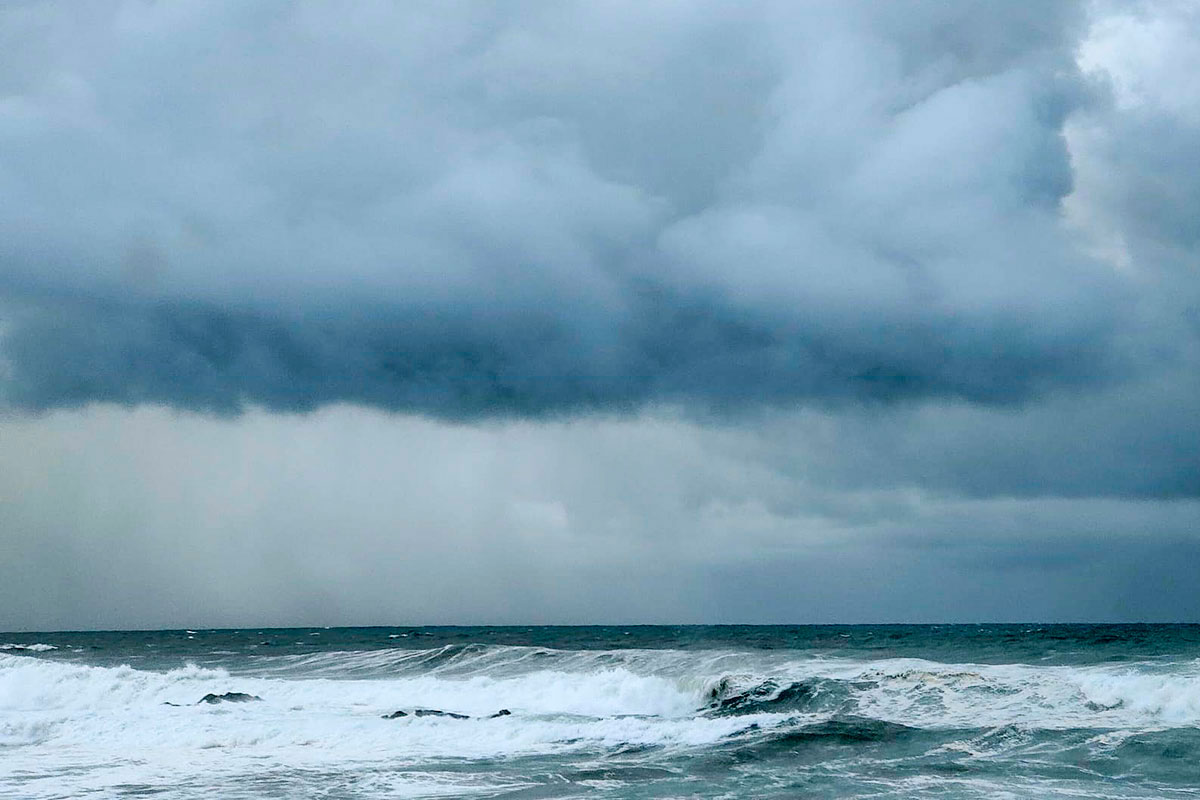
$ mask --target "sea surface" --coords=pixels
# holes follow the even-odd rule
[[[152,797],[157,798],[749,798],[1200,798],[1200,625],[973,625],[959,626],[326,628],[0,634],[0,798]],[[262,698],[200,703],[203,697],[231,692]]]

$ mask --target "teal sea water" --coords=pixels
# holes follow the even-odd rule
[[[916,798],[1200,798],[1200,625],[981,625],[977,626],[623,627],[272,629],[0,634],[0,797],[313,798],[707,798],[711,797]]]

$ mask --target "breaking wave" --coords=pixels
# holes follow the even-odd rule
[[[538,647],[455,645],[424,650],[339,651],[297,656],[230,656],[227,663],[154,670],[71,662],[71,653],[11,648],[0,656],[0,770],[35,762],[62,785],[73,751],[108,765],[115,786],[131,753],[170,770],[189,770],[186,754],[211,751],[224,755],[206,768],[234,776],[274,763],[281,769],[312,769],[462,759],[556,758],[568,753],[621,764],[575,770],[590,781],[650,779],[673,752],[714,759],[824,758],[829,749],[886,748],[949,764],[1032,747],[1076,747],[1098,758],[1151,757],[1169,765],[1177,752],[1191,758],[1200,744],[1200,661],[1076,666],[948,664],[912,659],[862,661],[758,652],[658,650],[569,651]],[[196,704],[205,695],[239,692],[261,697],[263,702]],[[409,715],[381,720],[394,710],[437,708],[470,718]],[[502,707],[512,714],[490,718]],[[1170,731],[1191,729],[1182,739]]]
[[[501,706],[532,715],[562,714],[602,718],[623,715],[707,719],[764,714],[849,714],[922,727],[993,727],[1011,723],[1050,728],[1160,724],[1171,726],[1200,724],[1200,661],[1159,665],[1151,663],[1106,666],[954,665],[908,659],[868,662],[813,658],[797,660],[744,653],[664,651],[559,651],[543,648],[466,645],[412,651],[331,652],[302,656],[259,657],[236,667],[189,666],[160,672],[130,668],[90,666],[16,654],[0,655],[0,711],[128,707],[141,704],[186,703],[210,691],[245,690],[279,703],[355,708],[415,705],[446,707],[466,713],[490,712]]]
[[[55,645],[40,643],[27,644],[11,643],[0,644],[0,651],[13,651],[44,652],[58,649]]]

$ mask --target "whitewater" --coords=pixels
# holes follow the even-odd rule
[[[114,797],[209,798],[615,797],[1200,797],[1200,626],[1025,626],[679,627],[681,628],[403,628],[0,634],[0,796],[18,798]]]

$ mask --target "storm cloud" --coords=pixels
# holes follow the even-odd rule
[[[1062,210],[1076,183],[1065,128],[1076,117],[1109,121],[1118,113],[1109,86],[1081,71],[1076,53],[1090,22],[1083,8],[969,4],[551,4],[359,4],[348,10],[318,4],[98,2],[65,12],[61,4],[9,4],[2,12],[6,65],[0,78],[0,292],[3,298],[4,396],[12,407],[44,409],[108,402],[234,413],[250,405],[297,412],[343,401],[454,419],[632,410],[658,402],[718,411],[748,406],[951,398],[986,404],[1015,404],[1060,388],[1104,384],[1139,368],[1123,337],[1146,289],[1095,255]],[[1102,205],[1124,219],[1125,187]],[[1107,169],[1118,160],[1097,143],[1091,155]]]
[[[1106,497],[964,492],[926,477],[931,470],[952,471],[935,448],[890,461],[848,434],[829,447],[829,429],[844,426],[841,415],[807,412],[752,432],[660,416],[462,425],[346,407],[328,408],[303,416],[249,412],[236,419],[93,407],[6,422],[0,432],[0,629],[446,623],[747,622],[879,622],[1013,620],[1195,620],[1200,611],[1195,585],[1200,500],[1192,498]]]
[[[1200,80],[1200,10],[1187,2],[476,3],[99,1],[3,3],[0,13],[0,628],[459,622],[773,622],[1049,619],[1196,620],[1200,543]]]

